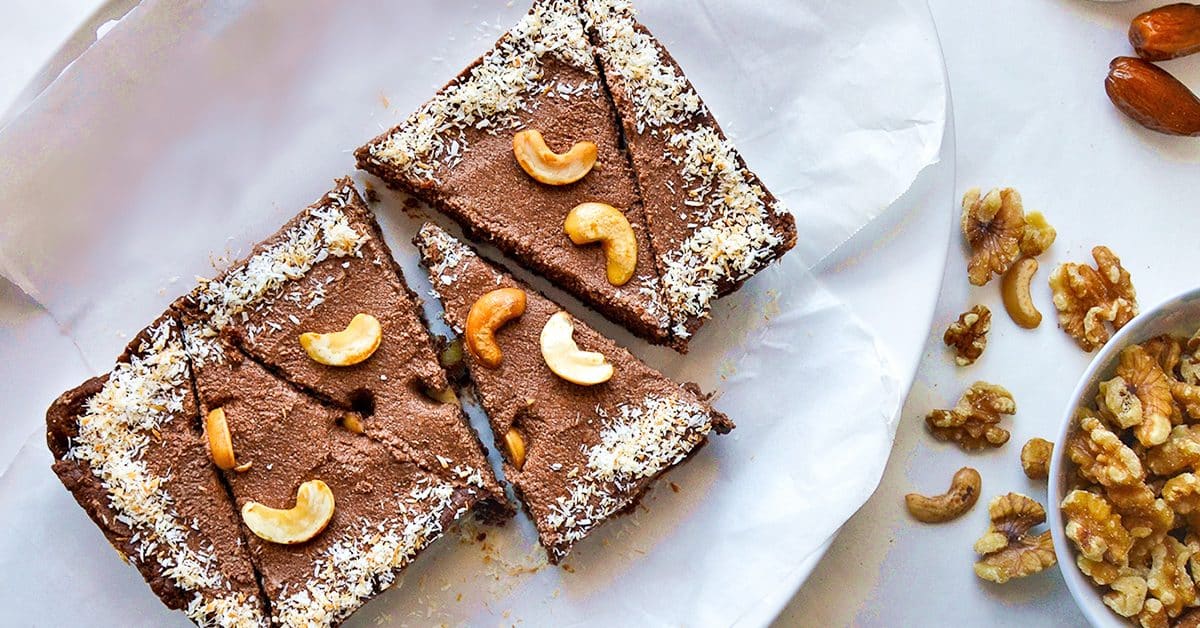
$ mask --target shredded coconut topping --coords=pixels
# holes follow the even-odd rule
[[[346,618],[365,601],[394,583],[397,571],[408,565],[419,551],[442,534],[442,517],[453,508],[454,487],[448,484],[423,482],[398,504],[398,516],[382,521],[374,522],[362,520],[357,534],[348,534],[334,542],[316,557],[311,577],[302,589],[288,593],[272,605],[275,623],[286,626],[326,626],[335,624]],[[457,519],[467,509],[459,507],[453,518]]]
[[[607,422],[600,433],[600,442],[582,451],[587,457],[586,471],[569,486],[567,495],[558,498],[546,520],[547,524],[558,531],[569,544],[580,540],[596,525],[627,506],[637,493],[640,481],[651,478],[686,458],[712,429],[712,414],[704,408],[678,398],[650,394],[638,405],[624,403],[619,406],[617,416],[611,417],[600,407],[595,413]]]
[[[167,478],[154,475],[142,458],[155,432],[184,410],[185,396],[191,393],[189,366],[173,319],[166,320],[149,331],[149,337],[139,348],[139,355],[115,366],[103,388],[86,402],[85,414],[78,419],[79,430],[65,458],[85,462],[104,487],[118,520],[135,532],[131,541],[137,545],[137,562],[157,561],[163,574],[182,590],[196,593],[186,609],[188,616],[202,626],[257,626],[263,622],[256,597],[233,591],[230,583],[217,568],[215,549],[210,546],[194,547],[187,542],[193,529],[176,515],[173,498],[166,489]],[[203,592],[228,591],[218,595]]]
[[[606,69],[624,82],[626,96],[632,101],[637,132],[663,136],[666,144],[665,157],[679,166],[679,174],[685,185],[683,204],[686,211],[678,216],[692,232],[675,250],[665,251],[666,243],[658,243],[666,267],[662,282],[665,298],[671,310],[674,334],[684,339],[690,334],[686,325],[691,318],[706,317],[721,286],[745,279],[776,257],[775,250],[784,240],[769,223],[772,214],[786,214],[742,165],[735,147],[712,125],[707,123],[705,106],[687,80],[666,57],[653,36],[636,26],[636,11],[628,0],[584,0],[585,21],[598,40],[597,52]],[[679,193],[668,178],[664,183],[674,196]]]
[[[473,253],[462,243],[437,226],[427,222],[420,230],[419,235],[421,252],[431,276],[436,291],[439,285],[448,286],[457,281],[457,274],[454,272],[465,257],[474,257]],[[429,254],[437,251],[436,259],[432,258]]]
[[[492,133],[519,127],[519,112],[536,106],[536,98],[545,95],[567,98],[584,91],[598,92],[599,81],[558,85],[546,79],[543,71],[544,57],[548,55],[568,65],[594,75],[596,70],[591,46],[583,29],[574,0],[537,0],[528,14],[498,42],[467,75],[449,85],[380,142],[367,148],[372,160],[382,166],[389,165],[414,178],[434,180],[439,162],[452,169],[469,149],[465,132],[469,127]]]
[[[634,105],[635,125],[638,133],[664,126],[682,123],[705,111],[703,103],[685,77],[676,72],[674,66],[664,60],[654,38],[636,27],[636,10],[628,0],[584,0],[584,18],[590,31],[596,34],[599,41],[597,52],[607,71],[620,77],[629,87],[625,92]]]
[[[196,295],[197,304],[206,315],[206,322],[189,324],[186,335],[189,355],[201,366],[208,359],[222,359],[219,343],[212,342],[219,331],[234,321],[246,322],[248,311],[257,311],[269,305],[271,298],[280,295],[289,283],[304,278],[313,267],[330,257],[361,256],[362,246],[370,236],[356,232],[343,210],[354,192],[348,185],[327,195],[325,204],[307,210],[300,222],[285,233],[280,241],[228,272],[222,279],[203,282]],[[306,297],[295,290],[283,297],[298,303],[309,298],[318,305],[323,299],[323,286],[317,286],[314,292]],[[249,325],[247,331],[251,339],[261,330]]]
[[[722,282],[735,282],[747,278],[775,257],[774,249],[782,243],[782,238],[769,223],[769,213],[781,210],[768,206],[767,195],[760,185],[751,182],[745,170],[740,168],[736,149],[713,128],[702,126],[690,131],[676,133],[667,142],[675,151],[671,156],[680,167],[681,176],[688,186],[686,196],[700,205],[698,225],[679,247],[666,254],[663,286],[675,320],[679,324],[691,317],[706,316]]]

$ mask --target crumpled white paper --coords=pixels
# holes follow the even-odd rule
[[[687,357],[643,345],[565,298],[571,309],[675,378],[698,381],[739,425],[682,468],[667,475],[636,513],[600,529],[566,560],[571,570],[547,568],[527,521],[520,517],[502,529],[484,529],[486,541],[441,541],[406,572],[402,583],[360,612],[351,623],[619,623],[729,624],[781,587],[795,587],[797,567],[826,541],[874,489],[892,443],[889,420],[901,393],[870,332],[807,271],[905,191],[919,171],[937,158],[946,100],[936,42],[920,0],[861,3],[731,2],[641,2],[645,22],[663,39],[759,174],[796,213],[802,247],[719,305]],[[500,3],[229,1],[217,3],[146,0],[63,74],[23,115],[1,131],[0,272],[39,301],[96,372],[104,372],[132,334],[224,259],[237,257],[329,187],[333,178],[354,169],[350,150],[404,117],[519,18],[526,7]],[[118,559],[52,474],[36,416],[5,426],[6,438],[29,440],[0,479],[0,583],[7,615],[18,624],[180,623]],[[420,218],[403,214],[399,197],[386,192],[376,210],[411,285],[423,294],[426,280],[407,241]]]

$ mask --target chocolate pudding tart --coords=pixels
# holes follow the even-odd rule
[[[689,338],[708,317],[713,301],[738,289],[745,281],[795,246],[797,236],[794,218],[748,167],[668,50],[636,17],[636,11],[628,0],[580,0],[585,25],[599,59],[608,92],[621,120],[624,140],[637,177],[650,241],[655,250],[662,296],[671,317],[672,329],[677,338]]]
[[[47,441],[55,460],[51,468],[123,558],[135,566],[167,608],[183,610],[195,624],[247,627],[266,625],[264,601],[248,551],[243,526],[208,455],[179,323],[168,313],[137,335],[109,373],[92,379],[60,396],[47,411]]]
[[[247,258],[180,300],[190,353],[200,366],[210,359],[221,360],[225,345],[235,346],[291,383],[340,408],[355,413],[367,436],[389,448],[399,460],[410,461],[454,483],[470,482],[486,499],[483,506],[502,518],[508,511],[502,490],[494,478],[477,438],[451,391],[415,296],[407,287],[373,216],[348,178],[337,180],[334,190],[290,221],[279,232],[256,246]],[[323,364],[297,339],[308,334],[335,334],[339,332],[375,337],[368,356],[351,364]],[[356,319],[374,320],[360,332]]]
[[[529,513],[552,563],[558,563],[576,542],[609,518],[633,506],[658,475],[687,459],[706,443],[710,432],[726,433],[734,427],[728,418],[711,408],[707,398],[693,385],[677,385],[583,323],[571,319],[559,306],[477,256],[472,250],[435,225],[426,224],[415,241],[436,293],[445,307],[445,321],[464,338],[464,356],[470,376],[504,457],[504,472]]]
[[[133,562],[168,607],[182,609],[199,625],[336,625],[395,580],[397,572],[468,510],[496,522],[513,512],[448,384],[414,295],[407,289],[376,224],[348,178],[337,186],[217,278],[203,282],[134,340],[112,371],[62,395],[47,412],[47,437],[57,475],[123,556]]]
[[[359,167],[424,200],[457,221],[470,237],[486,241],[646,340],[660,344],[672,342],[668,313],[664,308],[635,179],[621,145],[619,127],[574,0],[537,0],[528,14],[489,51],[463,71],[403,123],[376,138],[356,152]],[[606,258],[601,246],[576,246],[564,232],[564,219],[574,206],[599,200],[619,210],[629,226],[637,254],[628,279],[615,286],[606,273]],[[537,131],[548,149],[566,152],[578,143],[591,143],[593,166],[578,181],[562,184],[544,184],[526,172],[514,156],[514,134],[523,131]]]
[[[480,500],[481,490],[463,483],[455,483],[422,470],[418,465],[396,459],[387,448],[365,435],[343,409],[327,405],[284,382],[252,360],[240,357],[237,348],[226,346],[224,361],[211,361],[195,369],[196,385],[208,429],[215,429],[211,416],[218,412],[227,429],[235,466],[223,472],[244,522],[249,551],[268,601],[272,626],[335,626],[368,600],[392,585],[398,572],[452,523]],[[301,528],[281,536],[276,526],[259,526],[245,510],[253,502],[274,509],[292,509],[298,502],[302,484],[320,481],[328,492],[328,505],[306,503],[304,509],[287,514],[289,525]]]
[[[468,236],[488,242],[642,338],[682,351],[709,315],[713,301],[738,289],[743,283],[796,244],[795,220],[750,170],[666,49],[636,19],[631,4],[618,0],[536,0],[529,14],[491,49],[401,124],[356,151],[359,167],[424,200],[456,220]],[[599,204],[608,209],[573,231],[573,217],[581,207]]]

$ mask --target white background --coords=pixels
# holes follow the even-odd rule
[[[1003,315],[994,285],[979,289],[967,285],[961,251],[952,249],[935,323],[917,381],[907,401],[888,469],[876,494],[849,523],[796,599],[780,618],[779,625],[1082,624],[1057,571],[1001,586],[984,584],[972,575],[970,545],[986,526],[985,508],[979,507],[957,522],[937,527],[915,524],[903,512],[902,495],[913,490],[941,492],[954,470],[966,463],[980,469],[984,479],[984,498],[1014,489],[1044,501],[1045,484],[1027,481],[1019,470],[1018,451],[1027,438],[1055,434],[1067,395],[1089,360],[1054,329],[1048,290],[1042,282],[1035,293],[1048,319],[1036,332],[1019,331]],[[1130,17],[1154,5],[1153,1],[1106,4],[1080,0],[930,0],[945,50],[953,93],[958,143],[958,193],[972,186],[1013,185],[1023,193],[1028,207],[1042,210],[1059,229],[1059,241],[1043,260],[1042,280],[1054,262],[1084,259],[1093,244],[1108,244],[1126,261],[1145,306],[1194,285],[1198,261],[1200,140],[1162,138],[1131,125],[1112,111],[1101,86],[1109,59],[1130,52],[1124,33]],[[0,107],[16,98],[41,66],[100,3],[96,0],[5,0],[0,3]],[[987,379],[1010,387],[1020,408],[1011,423],[1012,441],[1000,450],[970,456],[931,439],[924,432],[922,417],[931,408],[949,406],[973,379]],[[997,313],[988,351],[977,365],[958,370],[940,343],[941,330],[961,311],[980,301]],[[1200,57],[1169,62],[1166,67],[1200,90]],[[20,317],[23,307],[7,287],[0,287],[1,316]],[[56,391],[9,391],[0,381],[0,394],[53,396]],[[31,369],[48,368],[29,355]],[[2,443],[5,456],[17,443]]]

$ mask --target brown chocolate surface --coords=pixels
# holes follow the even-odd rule
[[[674,322],[687,331],[675,333],[688,337],[704,323],[712,300],[736,291],[745,281],[796,245],[795,221],[745,163],[667,49],[636,18],[636,11],[627,0],[579,0],[611,97],[617,109],[640,190],[650,237],[657,253],[658,270]],[[690,289],[707,278],[712,280],[711,294],[694,295]],[[713,237],[699,237],[706,226],[715,230]],[[704,251],[697,259],[690,256],[689,251]],[[709,263],[709,256],[718,259],[718,264]]]
[[[475,434],[458,405],[437,402],[427,393],[450,388],[423,320],[419,304],[404,282],[375,220],[347,178],[335,185],[346,203],[335,210],[346,218],[345,224],[360,241],[356,254],[324,256],[256,305],[246,308],[221,329],[222,335],[257,360],[296,384],[346,410],[359,411],[368,436],[391,449],[398,459],[410,462],[456,483],[475,482],[499,514],[506,509],[503,492],[492,473]],[[372,314],[381,322],[384,338],[370,358],[353,366],[325,366],[311,359],[298,342],[300,333],[340,331],[358,313]],[[312,208],[300,214],[274,236],[256,246],[247,259],[267,255],[315,220]],[[244,260],[182,302],[189,321],[204,322],[202,291],[226,282],[249,265]],[[319,212],[334,206],[329,196],[313,206]]]
[[[47,412],[47,443],[55,459],[52,469],[121,555],[136,566],[166,607],[185,610],[196,623],[224,622],[228,625],[256,625],[265,617],[262,597],[234,509],[208,455],[198,422],[198,412],[176,320],[165,314],[133,340],[112,373],[90,380],[59,397]]]
[[[583,64],[547,53],[536,56],[539,78],[520,88],[528,92],[508,123],[483,127],[464,125],[455,145],[463,147],[434,160],[432,171],[414,170],[382,149],[390,137],[400,132],[415,133],[421,118],[413,117],[356,151],[359,167],[426,200],[458,222],[470,236],[493,243],[505,253],[645,339],[661,345],[672,341],[666,313],[659,298],[654,251],[646,232],[642,206],[628,159],[621,148],[616,115],[604,91],[572,0],[538,1],[530,13],[551,12],[574,37],[558,40],[563,47],[578,46],[583,52]],[[638,263],[633,280],[619,287],[607,283],[604,256],[599,246],[574,246],[562,228],[568,212],[579,203],[601,201],[623,210],[638,240]],[[512,138],[516,130],[539,129],[552,150],[565,153],[576,141],[592,141],[598,146],[598,165],[580,181],[563,187],[538,183],[521,169],[513,155]],[[504,36],[491,51],[462,72],[422,109],[444,106],[458,114],[474,105],[458,102],[450,91],[485,70],[488,64],[509,64],[530,46],[519,27]],[[549,40],[554,35],[539,34],[538,44]]]
[[[448,388],[416,300],[404,283],[377,226],[348,179],[341,179],[336,188],[215,280],[204,281],[136,339],[111,372],[64,394],[47,412],[47,437],[59,477],[118,550],[133,562],[168,607],[183,608],[196,623],[228,625],[327,625],[336,623],[394,580],[395,574],[469,508],[494,521],[513,512],[459,406],[435,401],[423,391]],[[244,525],[238,507],[253,500],[278,509],[294,505],[297,486],[309,479],[322,479],[334,491],[337,508],[330,526],[308,543],[286,547],[261,540]],[[367,361],[349,368],[324,367],[312,361],[297,342],[301,331],[337,331],[360,311],[377,315],[385,332],[380,348]],[[253,463],[245,472],[219,472],[211,461],[200,413],[224,408],[239,461]],[[364,434],[351,433],[337,423],[351,411],[365,424]]]
[[[505,358],[495,370],[483,366],[467,351],[467,364],[476,389],[491,422],[500,450],[505,451],[504,436],[511,428],[522,434],[526,447],[526,461],[519,470],[506,455],[504,475],[515,486],[534,522],[553,563],[561,559],[573,544],[604,520],[632,504],[658,474],[687,457],[704,443],[710,430],[726,432],[734,426],[725,416],[711,409],[706,399],[664,377],[586,325],[576,320],[574,337],[581,349],[600,352],[615,366],[615,374],[609,382],[587,388],[562,380],[549,370],[540,354],[539,337],[545,322],[562,308],[476,256],[470,249],[430,223],[423,228],[415,241],[445,309],[446,322],[461,332],[472,304],[483,294],[500,287],[522,288],[528,297],[524,315],[501,328],[496,336]]]
[[[390,454],[386,448],[366,435],[354,433],[338,424],[345,411],[322,403],[281,380],[252,360],[237,358],[237,348],[227,347],[226,360],[197,367],[195,375],[203,412],[223,408],[238,462],[252,466],[243,472],[232,471],[224,473],[239,509],[252,500],[274,508],[292,508],[300,483],[318,478],[327,484],[335,497],[334,515],[327,527],[310,541],[286,546],[258,538],[246,527],[250,553],[271,603],[271,621],[278,625],[330,625],[339,622],[393,581],[395,572],[407,565],[421,548],[439,536],[445,527],[478,500],[477,490],[454,485]],[[313,599],[328,601],[327,607],[307,602]]]

